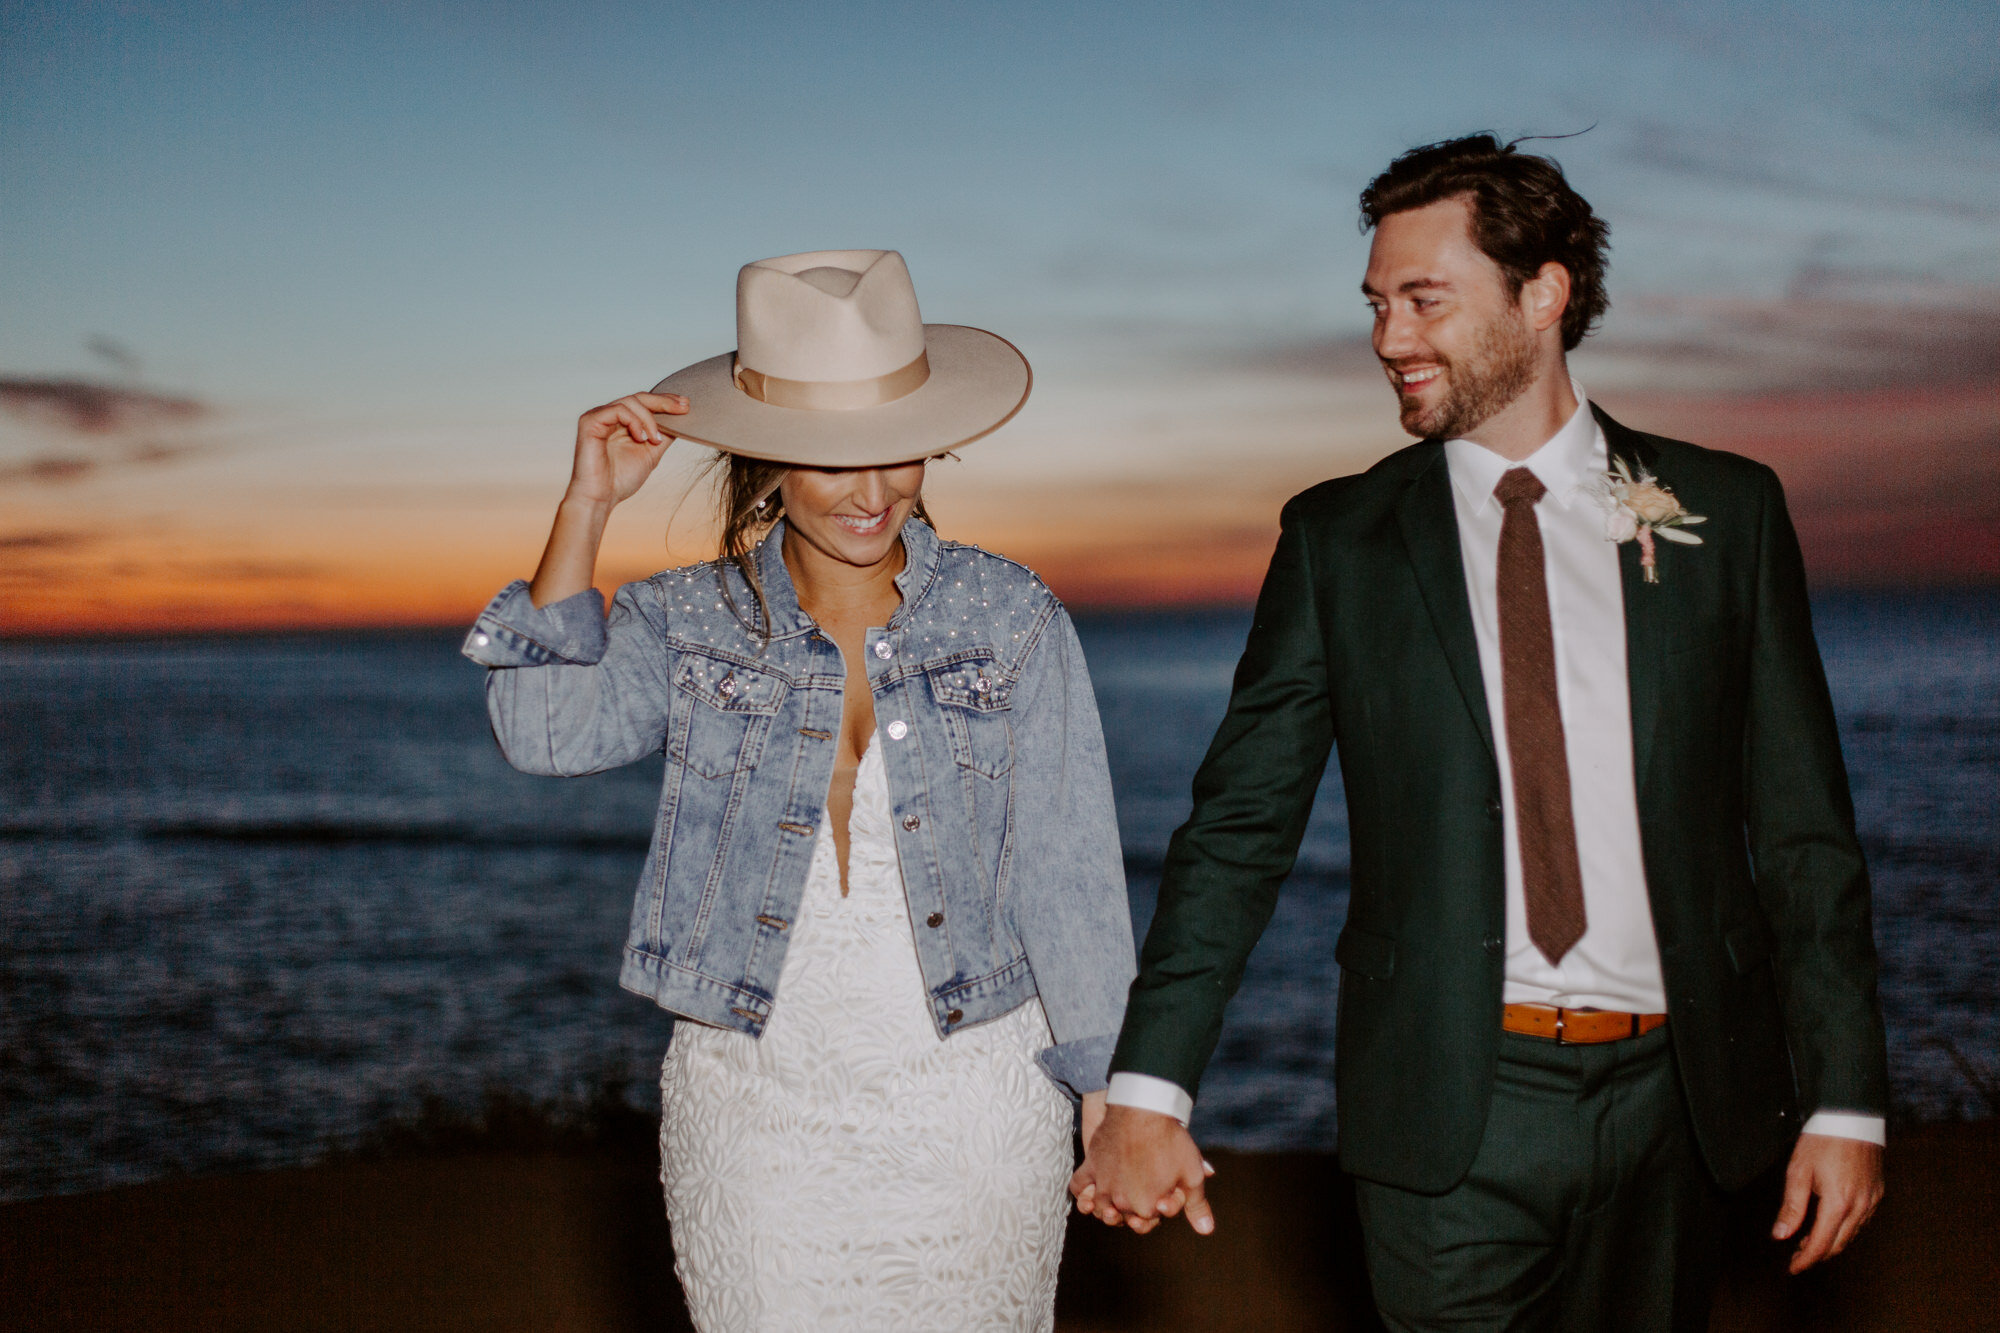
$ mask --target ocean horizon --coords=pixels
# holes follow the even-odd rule
[[[297,1165],[364,1143],[429,1106],[474,1111],[497,1089],[560,1113],[614,1094],[649,1110],[669,1016],[616,986],[618,955],[657,797],[658,759],[583,780],[532,779],[507,769],[486,730],[478,669],[455,654],[460,630],[389,630],[0,641],[0,929],[0,1200],[187,1175]],[[1814,608],[1872,872],[1897,1120],[1990,1117],[2000,1039],[2000,589],[1823,594]],[[1347,829],[1336,764],[1330,764],[1298,862],[1234,1005],[1203,1089],[1195,1128],[1206,1144],[1256,1151],[1332,1148],[1333,947],[1347,904]],[[1136,923],[1144,929],[1167,837],[1188,811],[1188,783],[1221,713],[1249,617],[1247,608],[1076,613],[1105,722]]]

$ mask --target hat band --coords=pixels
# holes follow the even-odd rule
[[[917,358],[897,370],[876,377],[850,381],[808,381],[783,378],[753,370],[737,362],[733,375],[736,386],[753,399],[779,407],[823,411],[843,411],[870,408],[903,398],[924,384],[931,373],[926,353],[920,352]]]

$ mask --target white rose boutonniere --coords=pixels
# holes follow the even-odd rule
[[[1643,468],[1635,472],[1624,458],[1613,458],[1611,470],[1604,474],[1593,490],[1606,509],[1606,539],[1616,543],[1636,540],[1640,543],[1645,582],[1658,583],[1655,537],[1680,544],[1701,545],[1702,538],[1681,529],[1706,522],[1706,517],[1689,513],[1669,490]]]

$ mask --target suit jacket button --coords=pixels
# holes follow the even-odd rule
[[[1501,800],[1497,796],[1488,798],[1484,805],[1485,812],[1490,819],[1499,819],[1502,812]]]
[[[1503,939],[1495,936],[1487,936],[1482,941],[1482,947],[1489,955],[1498,956],[1502,953],[1504,945]]]
[[[948,1024],[956,1024],[962,1021],[964,1016],[962,1010],[954,1008],[947,1013],[946,1020]]]
[[[931,912],[926,919],[926,925],[931,928],[935,929],[941,927],[944,921],[944,915],[940,912]]]

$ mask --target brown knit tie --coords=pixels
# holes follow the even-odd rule
[[[1530,469],[1519,467],[1506,471],[1493,493],[1505,510],[1498,547],[1497,596],[1504,705],[1529,938],[1552,965],[1558,962],[1585,932],[1586,924],[1563,725],[1560,710],[1542,536],[1534,508],[1547,489]]]

